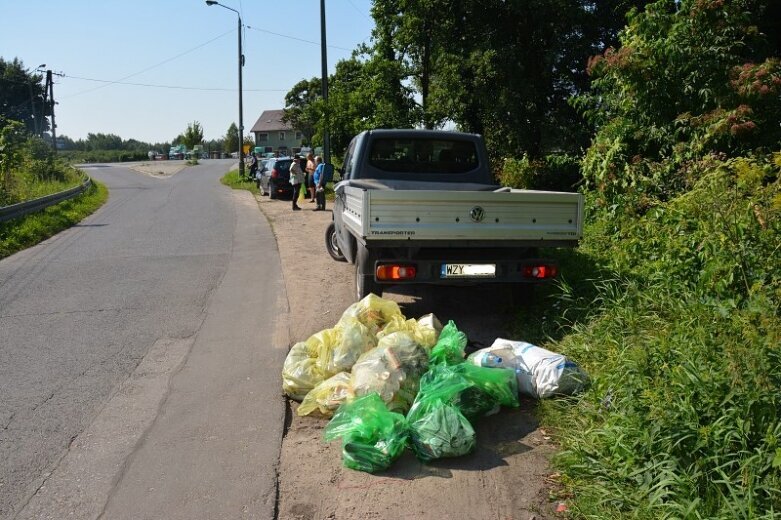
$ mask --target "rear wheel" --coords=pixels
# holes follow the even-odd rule
[[[327,228],[325,234],[325,241],[328,252],[333,259],[339,261],[346,261],[346,259],[339,248],[337,238],[335,227],[335,223],[332,222]]]
[[[378,296],[382,296],[382,287],[374,279],[374,266],[375,260],[374,255],[369,252],[366,247],[359,245],[356,252],[355,273],[355,292],[357,301],[372,293]]]
[[[268,185],[269,197],[270,199],[274,200],[278,198],[276,191],[276,188],[274,182],[270,179]]]

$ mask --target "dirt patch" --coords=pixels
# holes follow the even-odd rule
[[[280,468],[278,516],[281,520],[337,519],[415,519],[427,517],[441,519],[541,519],[554,517],[544,480],[550,472],[548,460],[554,449],[540,430],[534,417],[535,402],[527,399],[518,410],[504,410],[496,415],[476,421],[478,449],[468,456],[422,464],[409,451],[385,473],[371,475],[342,467],[339,442],[323,444],[322,430],[327,420],[295,415],[297,403],[291,401],[292,419],[282,445]],[[332,261],[325,248],[324,232],[332,217],[331,211],[313,212],[314,203],[300,202],[304,210],[292,212],[290,201],[274,201],[258,196],[259,206],[272,225],[281,257],[290,310],[290,337],[292,342],[302,341],[317,331],[333,326],[345,308],[353,302],[353,265]],[[382,296],[398,301],[406,317],[417,317],[433,311],[443,323],[451,319],[467,334],[473,346],[489,345],[496,337],[507,336],[508,314],[507,301],[490,288],[449,288],[393,287]]]
[[[169,161],[158,161],[135,163],[127,163],[126,166],[131,169],[153,177],[170,177],[187,167],[186,161]]]

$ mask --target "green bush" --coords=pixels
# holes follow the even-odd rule
[[[90,151],[71,150],[58,152],[61,157],[73,163],[86,163],[125,162],[144,161],[148,160],[148,150],[96,150]]]
[[[505,158],[502,170],[497,177],[502,186],[524,189],[563,191],[575,191],[577,186],[581,182],[580,165],[578,158],[565,154],[546,155],[541,159],[531,160],[526,154],[519,159]]]
[[[56,158],[49,144],[42,139],[15,132],[16,125],[9,125],[4,128],[0,146],[0,161],[3,171],[0,189],[0,205],[10,205],[65,190],[79,184],[82,175],[64,162]]]
[[[556,462],[564,477],[564,483],[576,497],[573,513],[588,518],[774,518],[781,510],[781,247],[781,154],[724,159],[712,156],[691,164],[692,189],[665,202],[657,201],[640,217],[592,205],[599,198],[589,193],[589,225],[578,255],[582,271],[562,263],[566,277],[541,320],[559,324],[545,330],[560,339],[552,348],[566,353],[589,370],[592,385],[581,398],[542,403],[545,424],[555,430],[563,449]]]

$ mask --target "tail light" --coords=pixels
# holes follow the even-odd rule
[[[271,178],[277,179],[279,175],[279,173],[277,169],[276,168],[272,168],[271,174]]]
[[[416,274],[416,267],[412,265],[388,264],[384,265],[379,265],[376,269],[376,276],[378,280],[410,280],[415,278]]]
[[[558,268],[556,265],[548,264],[542,264],[538,265],[527,265],[523,267],[523,275],[525,278],[542,279],[547,279],[556,277],[558,273]]]

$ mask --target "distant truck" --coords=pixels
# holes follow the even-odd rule
[[[355,265],[355,298],[360,299],[370,293],[381,295],[385,286],[403,284],[459,285],[504,284],[523,299],[531,285],[548,281],[558,274],[556,261],[540,257],[540,247],[575,247],[582,236],[583,195],[575,193],[549,192],[502,188],[494,183],[484,142],[480,135],[454,132],[419,130],[372,130],[361,133],[352,140],[345,155],[342,179],[335,187],[333,221],[326,231],[326,246],[333,259],[347,261]]]

